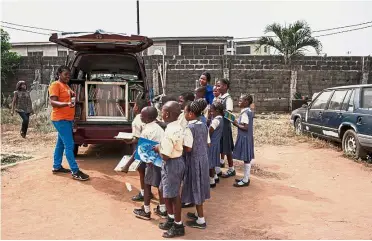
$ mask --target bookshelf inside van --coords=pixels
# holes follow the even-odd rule
[[[116,120],[120,121],[127,120],[131,119],[129,111],[130,107],[130,102],[128,94],[128,82],[115,82],[85,81],[85,101],[84,106],[86,117],[86,121],[92,121],[90,120],[99,121]]]

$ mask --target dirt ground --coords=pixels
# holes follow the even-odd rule
[[[206,230],[186,229],[186,235],[181,239],[372,239],[372,169],[366,165],[344,158],[341,152],[328,148],[317,148],[307,143],[301,143],[282,146],[262,145],[257,147],[255,165],[250,186],[246,188],[232,188],[233,179],[223,179],[217,187],[210,192],[212,197],[205,205],[205,215],[208,226]],[[138,207],[142,204],[133,202],[129,199],[138,192],[139,184],[138,174],[132,173],[127,175],[113,171],[123,153],[121,146],[91,146],[81,149],[78,161],[81,168],[92,177],[89,182],[79,182],[72,179],[70,175],[55,175],[51,174],[53,149],[55,134],[40,135],[31,130],[28,140],[20,140],[14,127],[2,126],[2,152],[14,152],[27,153],[40,157],[40,159],[19,164],[2,172],[1,214],[1,230],[2,239],[161,239],[162,232],[157,226],[160,220],[156,215],[151,221],[138,220],[132,213],[133,208]],[[195,210],[191,208],[183,210],[183,220],[186,221],[186,212]],[[130,183],[133,189],[130,193],[127,189],[125,183]],[[238,175],[242,175],[241,163],[238,163]],[[157,203],[155,199],[152,208]],[[64,160],[64,166],[68,166]]]

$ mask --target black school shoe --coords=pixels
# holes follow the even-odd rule
[[[73,174],[72,175],[73,179],[75,179],[80,181],[84,181],[89,180],[89,175],[86,174],[79,170],[77,173]]]
[[[216,179],[215,177],[215,182],[216,184],[220,182],[220,178],[218,176]],[[222,173],[221,174],[222,176]]]
[[[67,169],[62,166],[58,169],[53,169],[52,172],[53,174],[62,173],[71,173],[71,170],[69,169]]]
[[[178,224],[173,223],[172,227],[166,232],[163,233],[162,237],[165,238],[170,238],[184,236],[185,234],[185,228],[183,224],[178,225]]]
[[[167,211],[162,212],[160,211],[160,207],[159,205],[155,208],[154,209],[154,213],[160,217],[163,218],[167,218],[168,214],[167,216]]]
[[[187,220],[186,225],[193,228],[203,229],[206,229],[207,224],[206,223],[200,224],[198,224],[196,220],[191,220],[193,221],[188,221]]]
[[[223,176],[220,177],[224,178],[228,178],[236,175],[236,171],[234,169],[233,171],[229,170],[225,173],[221,175]]]
[[[196,213],[188,212],[187,214],[187,218],[194,220],[197,220],[198,218],[199,217],[194,214]]]
[[[132,201],[142,202],[144,201],[144,197],[141,193],[140,191],[137,195],[132,197]],[[152,193],[151,194],[151,199],[155,198],[154,197]]]
[[[216,183],[212,184],[210,184],[210,188],[215,188],[216,187]]]
[[[218,173],[217,174],[218,177],[222,176],[223,172],[222,171]]]
[[[168,230],[172,227],[174,223],[174,219],[173,219],[168,216],[167,219],[167,221],[162,223],[159,223],[158,227],[163,230]]]
[[[151,212],[146,213],[143,206],[139,209],[134,209],[133,212],[137,218],[139,218],[145,220],[150,220],[151,218]]]
[[[249,182],[245,182],[242,180],[236,179],[235,181],[237,182],[232,185],[235,187],[244,187],[249,186],[250,182],[250,178],[248,181]],[[244,184],[239,184],[241,182]]]

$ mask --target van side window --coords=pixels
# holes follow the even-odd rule
[[[353,90],[349,90],[344,99],[341,107],[341,110],[346,110],[344,111],[348,110],[349,103],[351,94],[353,93]]]
[[[311,109],[325,109],[325,108],[332,93],[332,91],[325,91],[319,95],[316,99],[311,106]]]
[[[343,102],[344,98],[347,93],[348,90],[336,90],[333,95],[330,101],[328,109],[331,110],[340,110],[342,102]]]
[[[352,94],[349,101],[347,110],[349,111],[353,111],[354,109],[354,103],[355,89],[354,91],[353,89]]]
[[[365,108],[367,109],[372,108],[372,88],[363,88],[362,95],[362,99],[361,108]]]

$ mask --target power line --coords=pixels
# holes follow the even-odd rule
[[[21,31],[33,33],[38,34],[44,35],[48,35],[49,37],[49,34],[38,32],[33,31],[29,30],[27,30],[16,28],[6,26],[2,26],[2,27],[11,29]]]
[[[349,32],[359,30],[368,28],[372,27],[372,25],[368,25],[370,26],[366,26],[364,27],[358,28],[347,30],[337,32],[326,34],[315,36],[313,37],[320,37],[333,35]]]
[[[0,21],[0,22],[5,23],[11,25],[22,27],[31,28],[35,29],[44,30],[56,32],[65,32],[63,31],[52,29],[43,28],[31,26],[26,25],[22,25],[8,22],[4,21]]]
[[[372,23],[372,21],[367,21],[369,22],[357,23],[359,24],[348,25],[337,27],[325,29],[318,30],[312,31],[314,33],[319,32],[323,32],[327,31],[340,29],[352,27],[363,25],[367,24]],[[313,37],[325,36],[332,35],[340,33],[343,33],[344,31],[341,31],[339,32],[333,33],[316,36]],[[234,38],[237,39],[258,39],[261,37],[243,37],[241,38]],[[363,27],[355,29],[347,30],[345,32],[348,32],[363,29],[367,27]],[[265,36],[268,37],[278,37],[276,36]]]
[[[345,28],[353,27],[367,24],[372,23],[372,21],[368,21],[370,22],[367,22],[356,24],[344,26],[332,28],[320,30],[311,31],[314,33],[317,32],[321,32],[333,30]]]

